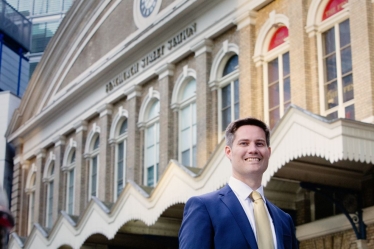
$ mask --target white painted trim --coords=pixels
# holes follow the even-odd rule
[[[194,69],[188,68],[188,65],[186,65],[183,69],[183,71],[179,76],[174,86],[171,101],[171,108],[174,109],[179,107],[180,103],[179,96],[180,98],[180,92],[184,84],[189,82],[191,79],[192,78],[196,80],[197,76],[196,72]]]
[[[216,55],[212,63],[210,76],[209,80],[209,84],[210,82],[214,82],[218,80],[222,77],[221,75],[225,65],[228,60],[231,56],[235,54],[239,56],[239,48],[236,44],[230,43],[229,44],[227,40],[223,42],[222,47]]]
[[[100,127],[95,124],[97,123],[94,123],[92,128],[87,137],[85,148],[84,154],[89,155],[91,153],[93,138],[96,137],[97,133],[99,136],[100,132]],[[102,142],[101,140],[100,143]]]
[[[69,164],[69,162],[68,161],[71,155],[71,151],[76,149],[77,144],[75,140],[72,137],[69,141],[69,143],[65,150],[64,156],[63,159],[62,168],[66,168]]]
[[[109,140],[110,142],[114,142],[116,135],[117,137],[119,127],[119,123],[123,121],[123,120],[128,118],[128,111],[121,106],[120,105],[118,112],[114,118],[112,122],[112,123],[110,131]]]
[[[151,87],[149,93],[144,99],[140,108],[139,115],[138,123],[138,127],[144,127],[145,123],[145,116],[148,110],[150,104],[153,100],[154,98],[158,100],[159,102],[160,98],[160,93],[152,88]]]
[[[314,115],[291,104],[291,106],[278,124],[272,132],[271,139],[272,154],[269,161],[269,165],[267,170],[263,175],[262,183],[265,187],[274,174],[288,162],[304,156],[318,156],[324,158],[331,163],[343,160],[358,161],[356,162],[374,163],[373,151],[374,145],[374,130],[372,125],[344,119],[340,119],[334,122],[330,122],[323,117]]]
[[[302,225],[296,227],[296,235],[299,241],[302,241],[314,238],[319,237],[352,229],[352,227],[350,223],[344,214],[341,214],[330,217]],[[374,222],[374,206],[363,209],[363,220],[366,225],[373,224]]]
[[[50,175],[50,168],[52,164],[54,167],[55,160],[55,156],[53,152],[51,151],[47,161],[45,165],[44,173],[43,174],[43,182],[47,182],[48,181],[53,180],[53,176]],[[55,168],[54,170],[56,170]]]
[[[268,48],[270,40],[271,40],[272,34],[274,34],[277,29],[277,25],[281,24],[285,26],[289,29],[289,18],[282,14],[277,14],[273,11],[269,13],[269,17],[265,23],[262,26],[257,37],[255,47],[253,59],[256,65],[256,66],[260,66],[262,64],[264,55],[268,53]]]
[[[33,173],[34,175],[37,171],[36,165],[34,163],[32,164],[31,165],[31,166],[27,176],[26,183],[26,190],[25,190],[27,193],[33,191],[35,189],[35,185],[30,185],[32,184],[31,180],[32,182]]]

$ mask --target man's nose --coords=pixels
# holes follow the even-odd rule
[[[250,143],[247,148],[248,148],[248,153],[257,153],[258,151],[258,149],[255,143]]]

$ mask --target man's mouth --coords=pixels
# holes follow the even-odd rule
[[[250,162],[258,162],[262,159],[258,158],[246,158],[245,161]]]

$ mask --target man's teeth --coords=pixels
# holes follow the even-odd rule
[[[261,160],[258,158],[246,158],[245,161],[252,161],[250,162],[256,161],[257,162]]]

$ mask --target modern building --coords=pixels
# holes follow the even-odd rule
[[[6,0],[11,6],[26,17],[32,24],[31,40],[29,53],[25,55],[29,59],[30,65],[29,75],[31,76],[42,56],[44,51],[46,48],[50,39],[55,33],[58,27],[74,0]]]
[[[178,248],[178,235],[185,203],[190,197],[218,189],[225,185],[230,176],[230,163],[224,155],[223,131],[229,122],[240,117],[253,116],[263,119],[271,128],[272,155],[263,182],[267,198],[293,216],[300,248],[374,248],[374,65],[373,0],[181,0],[87,1],[79,0],[74,2],[51,41],[32,77],[19,108],[12,117],[6,136],[16,149],[11,208],[17,224],[9,242],[9,248]]]
[[[0,188],[6,191],[8,201],[11,197],[14,150],[11,145],[6,142],[5,133],[14,111],[19,105],[22,96],[26,89],[29,77],[29,64],[27,59],[24,55],[29,51],[31,28],[31,23],[21,14],[8,5],[4,0],[0,0],[0,104],[1,108],[0,117]]]

